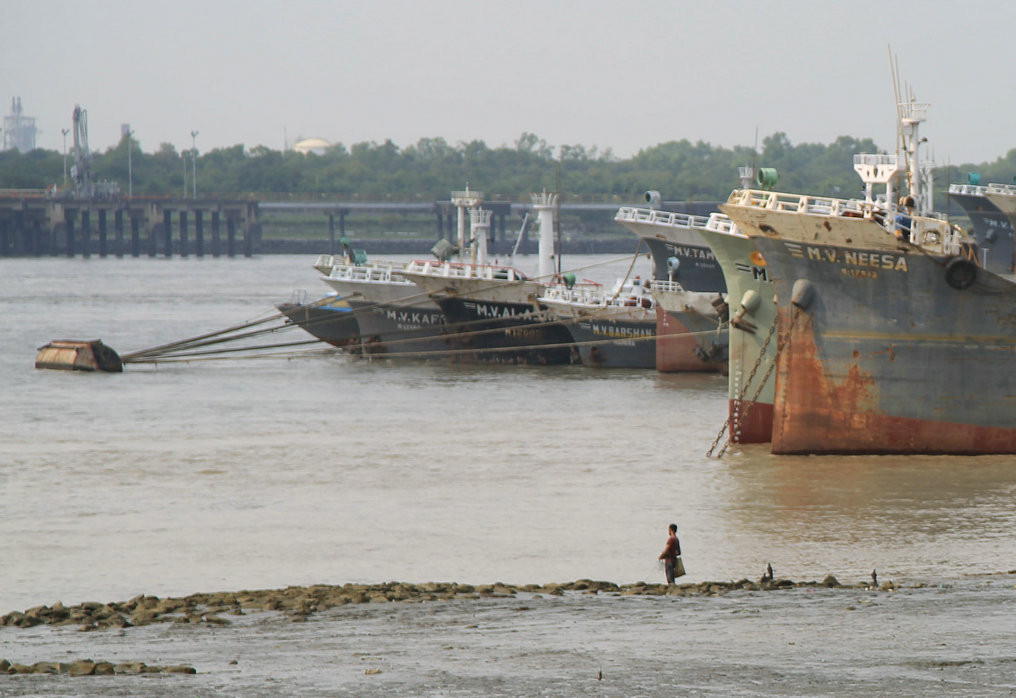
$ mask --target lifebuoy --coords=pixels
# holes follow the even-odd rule
[[[955,289],[962,290],[969,288],[976,279],[978,271],[978,266],[971,261],[963,257],[954,257],[946,264],[945,273],[946,282]]]

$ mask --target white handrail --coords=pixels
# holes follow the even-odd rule
[[[425,276],[462,279],[475,279],[497,281],[511,281],[515,282],[529,280],[521,271],[509,266],[423,260],[414,260],[405,265],[405,271]]]
[[[1016,185],[988,183],[986,190],[989,193],[1000,194],[1010,196],[1016,196]]]
[[[705,227],[709,220],[707,217],[683,213],[671,212],[661,210],[630,207],[621,207],[615,215],[615,221],[620,222],[626,221],[648,223],[686,228]]]

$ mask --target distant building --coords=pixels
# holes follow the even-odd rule
[[[293,146],[293,150],[303,154],[314,153],[318,155],[323,155],[326,149],[332,145],[331,143],[326,140],[319,138],[308,138],[298,140]]]
[[[20,97],[13,97],[11,104],[11,115],[4,117],[2,134],[3,140],[2,151],[17,150],[24,153],[35,149],[37,131],[34,117],[24,117]]]

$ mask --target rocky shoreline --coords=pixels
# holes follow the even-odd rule
[[[64,674],[72,677],[100,675],[180,674],[197,674],[194,667],[183,665],[164,666],[148,665],[143,662],[126,662],[116,663],[105,661],[94,661],[90,659],[77,660],[73,662],[36,662],[30,665],[11,662],[5,659],[0,659],[0,674]]]
[[[51,606],[38,606],[22,611],[14,611],[0,617],[0,626],[26,628],[44,624],[56,626],[76,626],[80,632],[119,629],[156,623],[230,625],[228,617],[259,611],[283,612],[295,622],[304,621],[313,613],[348,604],[445,601],[460,599],[510,598],[523,594],[557,596],[567,593],[608,594],[623,596],[714,596],[740,591],[778,591],[796,588],[863,589],[887,592],[895,591],[901,587],[890,580],[881,584],[871,581],[843,585],[831,574],[819,582],[780,579],[752,581],[746,578],[737,581],[688,583],[671,585],[640,582],[621,585],[612,582],[583,579],[568,583],[513,585],[499,583],[480,585],[435,582],[419,584],[401,583],[296,586],[283,589],[208,593],[196,593],[183,597],[161,598],[143,594],[124,602],[87,602],[67,607],[59,602]]]

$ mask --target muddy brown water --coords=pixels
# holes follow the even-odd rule
[[[779,595],[751,592],[691,598],[568,595],[339,607],[294,624],[284,613],[252,612],[223,627],[160,625],[84,634],[70,628],[0,628],[1,657],[20,662],[61,661],[60,655],[195,666],[196,676],[88,677],[5,677],[1,693],[107,691],[225,694],[317,693],[670,695],[683,692],[770,694],[893,692],[916,695],[938,678],[951,692],[1005,693],[1015,651],[1011,578],[992,574],[1016,567],[1016,464],[1011,457],[775,457],[760,446],[735,449],[719,460],[704,456],[726,414],[725,379],[717,375],[661,375],[651,371],[461,366],[444,362],[365,362],[334,353],[312,357],[131,367],[120,376],[34,370],[35,349],[53,338],[100,339],[122,352],[199,334],[271,312],[296,286],[324,294],[308,257],[279,256],[258,259],[0,260],[0,300],[8,329],[0,337],[0,614],[37,606],[295,585],[433,581],[523,584],[592,578],[624,584],[663,581],[656,559],[671,521],[678,522],[689,582],[759,577],[770,562],[779,576],[806,581],[832,574],[846,584],[877,576],[902,584],[899,593],[796,589]],[[625,272],[624,263],[604,268],[600,281]]]

